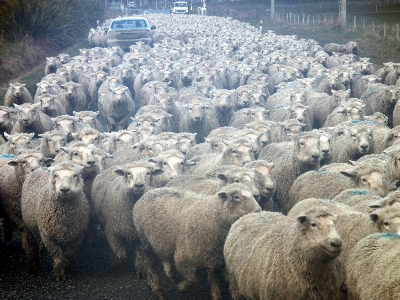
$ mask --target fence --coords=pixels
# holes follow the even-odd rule
[[[386,39],[400,41],[400,27],[399,23],[383,21],[360,15],[352,14],[347,14],[347,30],[361,31],[367,34]],[[275,15],[275,19],[281,21],[295,23],[305,25],[323,24],[328,25],[336,25],[338,22],[338,13],[315,14],[295,13],[288,12],[284,13],[278,11]]]

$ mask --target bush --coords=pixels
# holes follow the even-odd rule
[[[73,43],[85,36],[86,36],[90,27],[95,27],[97,20],[103,21],[103,8],[99,1],[93,0],[7,0],[4,4],[0,5],[0,31],[8,41],[16,43],[22,41],[27,37],[39,42],[46,42],[59,47],[64,47]]]

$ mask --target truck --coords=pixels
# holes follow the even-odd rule
[[[177,1],[176,3],[175,1],[171,7],[171,14],[188,14],[189,12],[188,2],[182,1]]]

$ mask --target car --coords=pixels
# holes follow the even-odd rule
[[[130,8],[135,8],[135,2],[133,1],[128,1],[127,7]]]
[[[139,41],[144,42],[147,46],[153,47],[154,41],[152,30],[156,29],[155,25],[150,27],[149,26],[148,20],[142,17],[136,16],[134,17],[123,17],[117,18],[112,20],[107,31],[107,42],[108,46],[119,46],[123,49],[129,49],[129,47]]]
[[[188,2],[182,1],[177,1],[173,3],[173,5],[170,10],[171,14],[188,14]]]

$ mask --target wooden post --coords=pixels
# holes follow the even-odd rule
[[[384,21],[383,28],[383,35],[385,39],[386,37],[386,24]]]
[[[354,25],[353,25],[355,29],[357,28],[356,23],[356,15],[354,15]]]
[[[399,25],[400,24],[396,23],[396,40],[399,41]]]

